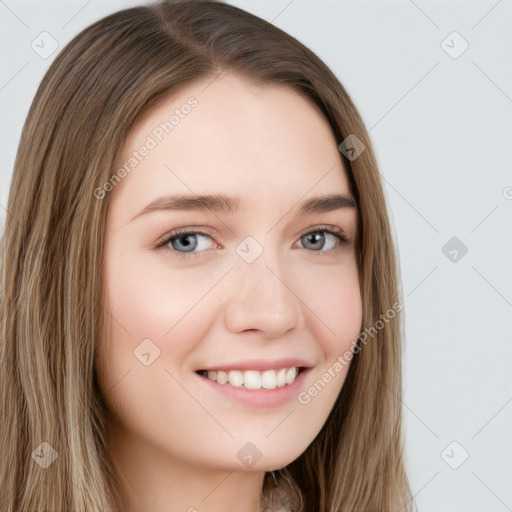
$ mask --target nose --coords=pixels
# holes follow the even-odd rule
[[[295,290],[298,284],[294,278],[292,269],[285,270],[283,263],[266,248],[257,259],[249,264],[241,259],[237,261],[230,277],[230,282],[226,285],[230,291],[226,302],[225,315],[226,328],[234,333],[238,333],[249,330],[261,331],[265,337],[272,338],[281,337],[290,330],[302,328],[304,322],[302,302]]]

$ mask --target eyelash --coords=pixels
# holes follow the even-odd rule
[[[318,226],[313,229],[307,231],[300,236],[299,239],[309,234],[318,233],[328,233],[336,237],[339,241],[339,245],[334,249],[315,251],[310,249],[310,252],[320,255],[325,255],[349,246],[350,242],[341,229],[324,226]],[[156,249],[164,249],[167,244],[176,238],[188,235],[201,235],[212,239],[211,234],[200,230],[194,230],[190,228],[179,228],[170,233],[165,235],[157,241],[154,247]],[[185,260],[195,257],[201,257],[207,250],[187,253],[169,249],[176,254],[176,257],[180,259]]]

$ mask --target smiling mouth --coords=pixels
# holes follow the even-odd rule
[[[251,370],[231,370],[227,371],[217,370],[200,370],[195,373],[221,385],[229,385],[235,387],[242,387],[248,389],[274,389],[284,387],[293,383],[300,373],[307,369],[302,367],[289,367],[276,370],[267,370],[263,371]]]

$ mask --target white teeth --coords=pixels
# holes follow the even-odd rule
[[[276,379],[277,383],[277,386],[280,387],[284,386],[286,383],[285,377],[286,373],[286,369],[280,369],[277,373]]]
[[[243,373],[239,371],[230,371],[228,375],[228,381],[230,385],[237,387],[241,387],[244,383],[245,379]]]
[[[220,370],[216,371],[211,370],[207,371],[207,376],[209,380],[215,381],[220,384],[228,384],[237,387],[244,387],[248,389],[273,389],[287,385],[292,384],[298,375],[298,367],[290,367],[277,370],[267,370],[263,372],[252,370],[245,371],[237,370],[232,370],[228,372]]]
[[[286,375],[285,378],[287,384],[292,384],[295,379],[297,375],[297,370],[294,366],[286,371]]]
[[[228,381],[228,375],[226,372],[222,371],[217,371],[216,374],[216,381],[220,384],[226,384]],[[209,375],[208,378],[210,378]]]
[[[243,375],[243,379],[244,387],[250,389],[261,389],[261,376],[260,372],[256,371],[245,371]]]
[[[261,387],[268,389],[275,389],[277,386],[277,382],[276,372],[272,370],[264,371],[261,375]]]

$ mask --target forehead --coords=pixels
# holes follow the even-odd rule
[[[305,196],[350,192],[346,174],[334,135],[327,121],[311,103],[292,89],[281,85],[259,86],[233,75],[228,74],[198,82],[166,99],[144,115],[131,132],[120,154],[117,167],[128,170],[113,191],[113,203],[122,205],[127,215],[140,210],[149,202],[164,194],[223,194],[243,197],[243,206],[258,208],[280,208]]]

